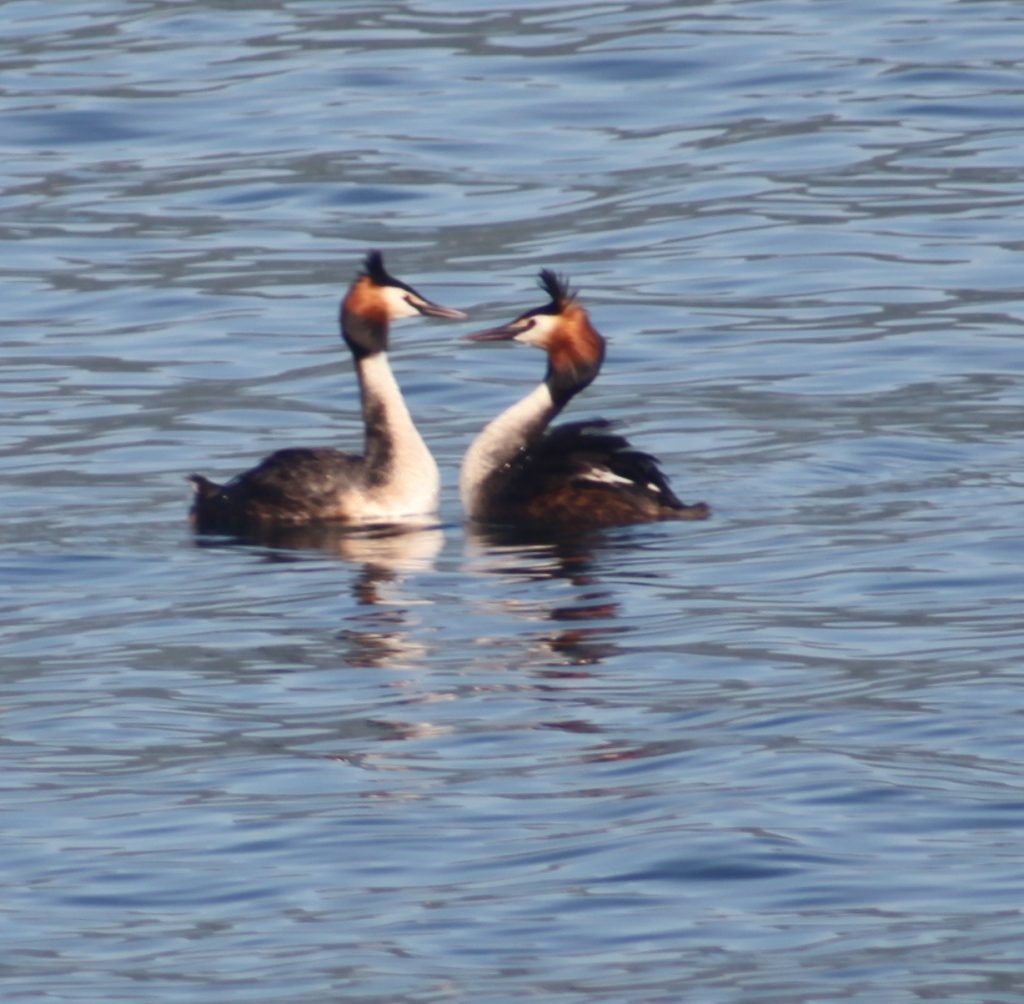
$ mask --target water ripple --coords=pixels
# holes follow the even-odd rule
[[[883,4],[869,17],[831,5],[513,4],[174,4],[77,0],[60,6],[7,4],[0,231],[7,243],[0,623],[3,627],[5,999],[138,1001],[141,984],[166,1001],[476,1000],[786,1002],[1020,999],[1020,573],[1021,250],[1020,15],[1007,3]],[[411,323],[394,332],[394,367],[446,477],[441,526],[401,537],[328,531],[245,541],[192,537],[184,521],[190,470],[231,475],[280,445],[360,443],[356,385],[336,328],[337,302],[367,247],[382,247],[396,272],[484,323],[535,305],[538,267],[567,272],[610,342],[606,369],[569,414],[606,416],[662,461],[682,496],[712,503],[707,524],[633,527],[571,540],[539,540],[463,527],[453,482],[464,449],[481,424],[543,376],[538,353],[465,345],[450,327]]]

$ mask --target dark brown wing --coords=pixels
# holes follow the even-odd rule
[[[557,426],[531,445],[498,475],[502,483],[493,485],[492,497],[496,499],[494,518],[500,521],[526,520],[540,524],[556,524],[563,527],[601,527],[664,519],[705,519],[710,512],[704,503],[688,504],[677,498],[654,456],[634,448],[626,438],[612,431],[608,420],[589,420]]]
[[[193,522],[199,530],[241,530],[254,525],[299,525],[322,520],[342,520],[349,518],[338,501],[344,491],[360,481],[363,465],[362,458],[327,448],[289,448],[272,453],[258,465],[221,486],[199,475],[192,475],[195,492],[192,511]]]

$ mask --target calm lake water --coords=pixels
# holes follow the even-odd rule
[[[1024,418],[1024,7],[1003,2],[619,2],[23,0],[2,3],[0,221],[4,243],[0,745],[0,994],[6,1002],[629,1002],[1020,1002],[1024,997]],[[606,415],[662,460],[682,497],[714,506],[711,522],[625,528],[578,541],[526,542],[489,538],[463,526],[456,493],[458,462],[476,430],[540,379],[544,359],[528,349],[468,344],[460,336],[542,302],[533,282],[542,265],[568,274],[611,343],[605,371],[568,416]],[[336,332],[337,301],[369,247],[428,296],[472,313],[468,323],[408,321],[395,331],[394,367],[445,478],[441,528],[391,539],[342,535],[275,548],[193,538],[185,520],[189,471],[227,478],[278,446],[361,443],[353,374]]]

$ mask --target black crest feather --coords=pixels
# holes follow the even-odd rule
[[[539,285],[551,298],[555,304],[561,307],[574,298],[575,294],[570,288],[566,279],[560,276],[552,270],[545,268],[539,272]]]
[[[382,253],[378,250],[371,250],[366,255],[363,266],[363,273],[375,284],[380,286],[395,285],[395,280],[387,271],[384,264]]]

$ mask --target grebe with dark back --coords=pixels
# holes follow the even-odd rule
[[[540,286],[551,299],[545,305],[526,311],[507,324],[466,336],[475,341],[513,340],[545,350],[549,364],[543,382],[487,425],[468,450],[461,469],[460,493],[467,515],[475,520],[559,531],[581,530],[660,520],[708,518],[711,509],[703,502],[688,504],[677,499],[655,458],[634,448],[624,437],[612,431],[609,420],[593,419],[547,428],[570,401],[596,378],[605,357],[605,340],[592,325],[588,313],[562,278],[546,268],[540,272]]]

